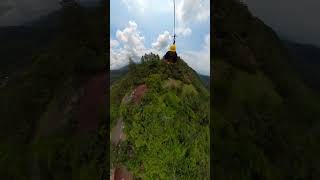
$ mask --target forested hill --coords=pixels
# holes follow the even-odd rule
[[[213,22],[213,31],[214,37],[213,46],[214,66],[213,77],[214,81],[213,92],[214,100],[212,104],[214,133],[212,152],[213,161],[214,179],[243,179],[248,180],[253,179],[278,180],[289,179],[318,179],[320,171],[320,153],[319,133],[320,127],[320,99],[305,85],[300,76],[294,69],[287,49],[274,31],[257,18],[251,15],[246,6],[237,0],[216,0],[212,2],[214,7]]]
[[[16,27],[0,27],[0,40],[1,38],[0,47],[0,53],[1,57],[0,62],[0,78],[3,76],[7,76],[15,72],[23,70],[27,67],[32,63],[32,59],[35,54],[39,54],[44,51],[44,49],[48,47],[50,43],[56,36],[57,30],[53,28],[37,27],[32,27],[18,26]]]
[[[209,159],[210,155],[209,148],[209,92],[200,79],[196,72],[185,63],[182,59],[178,58],[177,64],[168,64],[156,55],[152,54],[143,55],[141,64],[129,64],[129,72],[114,82],[111,88],[111,94],[110,98],[111,108],[111,140],[112,144],[110,153],[112,170],[118,178],[119,167],[125,166],[128,170],[135,178],[150,179],[209,179]]]
[[[106,122],[107,116],[106,111],[107,97],[107,82],[105,40],[104,7],[103,5],[90,9],[74,6],[62,6],[61,15],[57,18],[58,25],[55,37],[41,45],[41,38],[45,33],[33,30],[34,26],[11,32],[17,32],[21,38],[25,35],[32,35],[22,39],[17,38],[13,40],[7,50],[11,50],[9,54],[0,58],[1,61],[11,65],[11,55],[21,53],[16,60],[21,61],[30,60],[28,65],[24,67],[24,72],[0,84],[0,179],[69,179],[106,179],[107,173],[106,167],[108,160],[106,154],[107,141]],[[41,46],[41,51],[27,51],[29,49],[36,49]],[[26,47],[33,42],[40,43],[32,47]],[[20,53],[17,49],[22,46],[26,46]],[[9,70],[14,72],[19,66]],[[28,42],[19,44],[24,39]],[[9,38],[4,42],[10,42]],[[27,56],[22,52],[28,52]]]
[[[66,16],[63,9],[59,9],[39,18],[25,24],[17,26],[0,26],[0,57],[0,84],[2,79],[7,76],[11,77],[12,74],[27,70],[31,65],[36,55],[44,53],[59,37],[60,39],[63,32],[61,19],[62,19]],[[94,15],[98,5],[96,3],[95,6],[81,6],[85,17],[91,17]],[[93,24],[97,20],[92,20]]]
[[[129,67],[127,66],[125,66],[122,68],[114,70],[110,70],[110,83],[112,84],[117,80],[123,76],[129,71]],[[210,76],[209,76],[198,74],[199,77],[202,82],[204,83],[205,87],[210,88]]]

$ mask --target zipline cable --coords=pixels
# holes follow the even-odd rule
[[[175,44],[175,40],[176,36],[175,31],[175,0],[173,0],[174,10],[174,39],[173,44]]]

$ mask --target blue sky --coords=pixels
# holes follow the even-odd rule
[[[172,40],[173,30],[173,0],[111,0],[110,9],[110,47],[111,65],[110,69],[117,69],[125,66],[128,62],[130,56],[134,61],[139,62],[141,55],[146,53],[153,52],[163,56]],[[201,74],[210,75],[210,0],[176,0],[176,32],[178,36],[176,40],[177,52],[191,67]]]

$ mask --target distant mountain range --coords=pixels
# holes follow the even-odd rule
[[[33,55],[38,54],[47,48],[52,41],[57,39],[57,37],[61,31],[60,26],[61,17],[63,12],[62,9],[52,12],[33,21],[20,26],[0,26],[0,80],[5,77],[14,72],[21,71],[29,65],[30,65],[32,61]],[[86,7],[85,9],[89,10],[93,9],[94,10],[97,4],[98,0],[91,1],[83,1],[82,4]]]
[[[55,39],[59,31],[58,27],[61,11],[57,11],[46,16],[42,17],[36,21],[20,26],[0,27],[0,66],[0,78],[9,74],[13,72],[22,70],[25,67],[31,64],[32,58],[34,54],[38,54],[49,45],[50,42]]]
[[[125,67],[115,70],[110,70],[110,84],[112,84],[117,80],[121,78],[123,76],[129,71],[129,67],[127,66],[123,66]],[[198,74],[198,75],[200,79],[204,85],[205,87],[210,88],[210,76],[209,76]]]
[[[293,66],[301,75],[301,76],[305,82],[309,87],[313,88],[318,91],[320,90],[320,48],[313,45],[305,44],[301,44],[290,41],[284,41],[285,44],[289,51],[289,52],[292,56],[292,62]]]

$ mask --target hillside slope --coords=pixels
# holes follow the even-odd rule
[[[115,133],[111,132],[111,141],[113,142],[110,153],[112,167],[116,169],[125,165],[128,169],[136,178],[149,179],[209,179],[209,93],[196,73],[180,58],[176,64],[168,64],[158,58],[160,57],[153,54],[144,55],[142,64],[133,64],[129,65],[129,72],[111,86],[111,127],[117,128],[123,126],[123,132]],[[115,138],[116,134],[120,134],[120,138]]]
[[[319,153],[320,147],[319,143],[320,117],[320,107],[319,98],[306,86],[290,64],[290,57],[285,46],[273,31],[260,20],[252,16],[245,5],[236,0],[214,0],[213,29],[214,39],[213,43],[214,59],[213,63],[214,71],[213,77],[214,81],[213,92],[213,131],[214,135],[213,144],[213,167],[215,179],[283,179],[318,179],[320,171],[319,167],[320,157]]]
[[[10,77],[8,82],[0,87],[0,179],[106,179],[107,173],[106,165],[108,161],[106,154],[108,141],[104,140],[107,135],[106,128],[107,111],[106,107],[108,99],[107,88],[108,75],[105,69],[106,62],[105,57],[104,25],[103,6],[92,9],[75,8],[63,9],[58,20],[60,30],[52,41],[40,51],[30,52],[31,60],[22,73],[14,77]],[[33,35],[28,42],[36,41],[42,36],[33,32],[29,32]],[[11,45],[15,47],[20,47],[17,41]],[[17,67],[13,67],[12,71],[16,71]],[[22,54],[21,58],[28,58]]]

